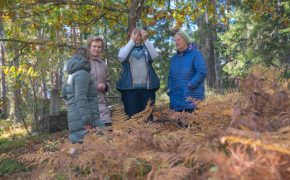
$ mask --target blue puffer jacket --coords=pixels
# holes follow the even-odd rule
[[[170,108],[175,110],[194,109],[195,105],[190,101],[187,100],[188,97],[201,100],[205,98],[205,91],[204,82],[206,75],[206,65],[203,57],[201,53],[196,49],[193,50],[189,49],[182,53],[178,53],[171,58],[169,74],[168,81],[168,94],[170,98]]]
[[[122,63],[122,69],[121,74],[116,86],[117,90],[121,91],[124,90],[130,90],[135,89],[133,86],[132,76],[130,62],[127,60]],[[147,63],[148,80],[147,89],[153,89],[157,90],[159,88],[160,84],[160,83],[159,79],[152,66],[152,59],[147,51],[146,47],[144,46],[136,46],[133,48],[143,48],[144,50],[145,56],[146,54]],[[130,54],[129,55],[127,58],[129,58]]]

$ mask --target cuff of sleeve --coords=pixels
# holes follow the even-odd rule
[[[151,42],[150,42],[148,38],[144,43],[144,44],[147,48],[152,46]]]
[[[191,90],[195,89],[195,86],[189,82],[188,82],[187,86],[191,89],[193,89]]]
[[[88,119],[84,121],[84,125],[92,125],[93,123],[91,119]]]
[[[89,122],[85,122],[84,125],[85,126],[89,125],[93,125],[93,124]]]
[[[129,44],[134,46],[135,44],[135,43],[131,38],[128,43]]]
[[[104,91],[105,92],[107,92],[109,89],[108,85],[106,84],[105,83],[106,87]]]
[[[149,40],[148,37],[144,43],[145,45],[151,42]]]

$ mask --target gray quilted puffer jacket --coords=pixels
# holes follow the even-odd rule
[[[69,75],[65,87],[64,85],[63,96],[68,102],[68,119],[69,135],[69,139],[72,143],[81,142],[86,134],[86,130],[84,129],[84,125],[95,125],[100,127],[104,126],[103,122],[99,118],[97,99],[97,93],[95,85],[91,78],[90,71],[90,62],[85,61],[84,57],[75,55],[66,63],[66,70]]]

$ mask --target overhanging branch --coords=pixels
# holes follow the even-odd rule
[[[25,41],[17,39],[0,39],[0,43],[1,41],[4,42],[13,42],[29,45],[37,45],[50,46],[65,47],[74,48],[74,46],[66,43],[53,43],[50,41]]]
[[[26,10],[32,7],[34,7],[40,5],[44,5],[48,4],[55,5],[73,5],[80,6],[89,5],[105,9],[106,10],[116,12],[127,13],[130,11],[126,8],[116,8],[117,4],[116,6],[105,6],[104,4],[94,1],[89,0],[85,0],[81,2],[74,2],[70,0],[40,0],[39,2],[28,4],[22,4],[18,6],[12,8],[5,11],[0,11],[1,14],[3,14],[20,9],[26,9]]]

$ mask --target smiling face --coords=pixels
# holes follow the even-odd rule
[[[102,41],[93,41],[91,42],[90,51],[92,56],[98,58],[101,56],[102,48]]]
[[[183,37],[178,34],[175,34],[175,42],[176,48],[178,52],[184,52],[188,47],[188,45],[187,42],[182,38]]]

